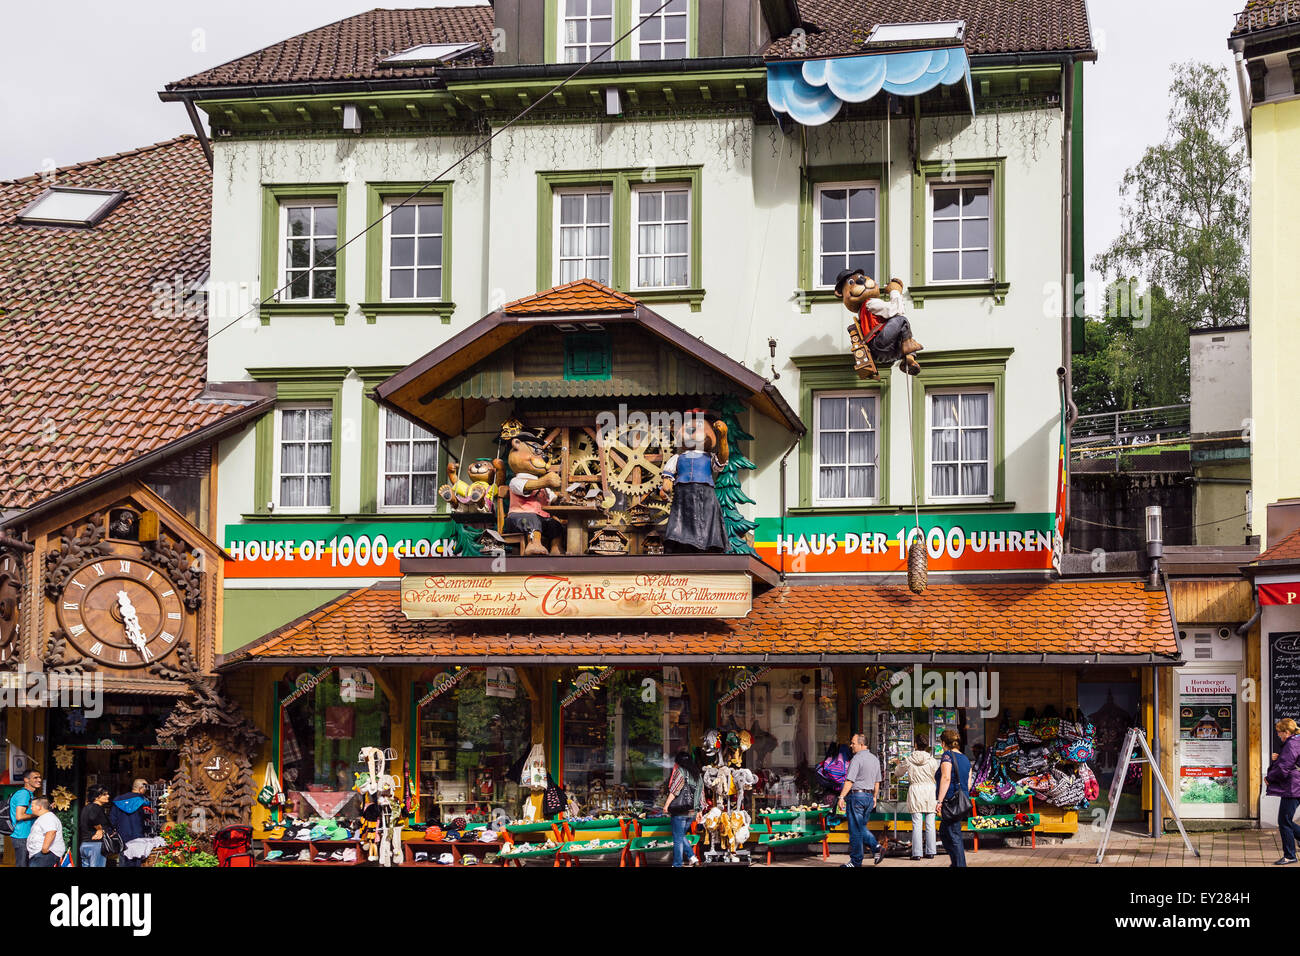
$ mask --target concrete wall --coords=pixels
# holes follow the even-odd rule
[[[1190,336],[1190,355],[1191,431],[1195,433],[1238,431],[1247,428],[1251,410],[1251,362],[1249,329],[1199,330]]]
[[[1251,326],[1253,447],[1252,451],[1253,527],[1259,533],[1266,527],[1265,510],[1269,502],[1300,494],[1300,442],[1296,441],[1294,426],[1295,409],[1300,406],[1300,271],[1300,236],[1295,227],[1300,218],[1300,98],[1257,106],[1252,112]]]

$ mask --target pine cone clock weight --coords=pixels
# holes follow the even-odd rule
[[[911,591],[919,595],[925,591],[928,583],[928,556],[924,542],[916,539],[908,549],[908,585]]]

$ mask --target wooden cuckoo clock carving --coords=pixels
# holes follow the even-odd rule
[[[142,668],[173,653],[184,633],[186,613],[183,600],[171,578],[158,567],[139,559],[113,556],[91,561],[77,569],[64,584],[57,603],[58,620],[71,643],[86,656],[103,665],[123,669]]]
[[[21,586],[21,561],[19,557],[7,552],[0,552],[0,667],[6,666],[17,657],[20,618]]]

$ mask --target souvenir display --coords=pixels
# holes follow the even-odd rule
[[[439,489],[440,496],[449,503],[456,512],[466,514],[480,513],[489,514],[494,510],[499,488],[504,479],[504,463],[499,459],[478,458],[468,464],[464,479],[459,476],[459,463],[450,459],[447,466],[448,483]]]
[[[902,313],[902,296],[904,285],[901,279],[891,279],[885,289],[889,298],[883,298],[878,284],[860,269],[845,269],[836,277],[835,294],[841,297],[846,309],[855,315],[855,321],[848,328],[857,374],[862,378],[880,378],[879,367],[887,367],[897,360],[900,369],[911,375],[919,374],[921,368],[912,354],[924,348],[913,338],[909,320]]]
[[[670,457],[664,464],[662,474],[662,492],[665,497],[671,496],[672,503],[664,536],[665,549],[670,552],[724,552],[727,546],[721,507],[715,489],[715,478],[721,473],[729,458],[727,426],[720,418],[701,409],[692,409],[686,413],[676,438],[676,445],[683,450]]]
[[[751,835],[751,816],[744,808],[745,793],[753,789],[757,779],[753,772],[740,766],[745,748],[739,732],[729,732],[724,735],[716,730],[709,730],[704,737],[704,751],[714,762],[703,768],[703,783],[712,805],[702,815],[705,851],[702,858],[706,864],[749,865],[750,853],[743,847]]]
[[[502,431],[501,439],[510,443],[506,460],[510,474],[508,488],[509,510],[504,520],[503,533],[520,534],[525,538],[522,550],[523,555],[563,554],[564,525],[546,509],[557,496],[557,490],[562,487],[562,479],[559,473],[551,468],[540,437],[531,432],[511,427]]]

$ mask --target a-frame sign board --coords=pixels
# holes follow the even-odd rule
[[[1176,809],[1177,805],[1164,780],[1159,767],[1151,752],[1144,732],[1141,728],[1133,727],[1128,730],[1122,746],[1120,761],[1115,771],[1109,797],[1109,807],[1095,863],[1101,863],[1107,847],[1123,786],[1130,764],[1146,764],[1150,769],[1165,798],[1185,844],[1195,857],[1199,857],[1199,853],[1192,844],[1184,828]],[[1141,747],[1142,756],[1135,759],[1132,755],[1135,747]]]

